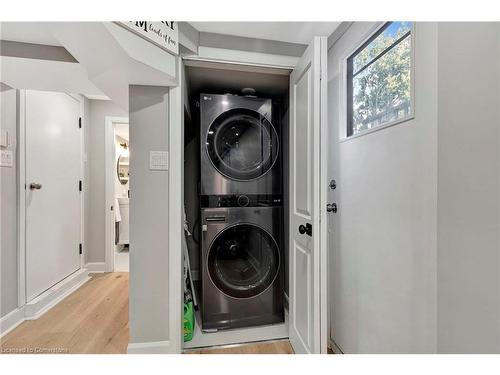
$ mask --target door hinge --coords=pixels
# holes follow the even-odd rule
[[[82,187],[82,180],[79,180],[79,190],[81,193],[83,188]]]
[[[81,255],[83,251],[83,247],[81,243],[79,245],[79,254]]]
[[[81,130],[82,127],[82,119],[83,118],[79,117],[78,125]]]

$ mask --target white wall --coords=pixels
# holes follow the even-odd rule
[[[500,23],[439,23],[438,63],[439,71],[438,192],[438,244],[439,248],[438,265],[438,351],[446,353],[500,353],[500,132]]]
[[[0,167],[0,210],[1,214],[0,221],[0,263],[1,267],[0,288],[0,316],[4,316],[18,307],[18,287],[17,238],[17,151],[17,127],[16,123],[17,113],[17,109],[16,90],[10,88],[0,83],[0,110],[1,114],[0,123],[0,129],[8,131],[11,139],[11,146],[6,149],[13,151],[14,159],[14,167],[10,168],[6,167]]]
[[[423,353],[436,351],[436,279],[437,143],[437,25],[430,23],[418,24],[416,28],[415,75],[415,119],[343,142],[339,142],[339,130],[346,125],[341,120],[343,83],[342,66],[344,58],[360,45],[373,27],[374,23],[354,23],[330,50],[328,56],[328,110],[331,145],[329,177],[337,180],[337,190],[329,192],[329,201],[338,202],[338,213],[329,216],[331,267],[331,301],[332,337],[345,353]]]
[[[149,151],[168,151],[169,109],[168,105],[169,89],[165,87],[139,86],[129,86],[129,105],[130,111],[129,124],[131,161],[130,200],[130,301],[129,305],[130,339],[131,344],[167,342],[169,338],[169,251],[168,247],[169,187],[168,171],[149,171]]]
[[[105,160],[105,119],[107,116],[122,117],[128,117],[128,111],[118,106],[113,101],[90,100],[88,105],[89,111],[87,124],[88,128],[87,161],[88,167],[88,177],[86,183],[87,216],[85,216],[86,230],[85,247],[86,245],[86,262],[105,262]]]

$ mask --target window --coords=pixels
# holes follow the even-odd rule
[[[376,127],[406,119],[412,116],[411,60],[411,38],[412,26],[410,22],[387,22],[376,33],[347,59],[347,137],[352,136]]]

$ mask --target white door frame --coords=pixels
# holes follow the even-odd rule
[[[104,214],[105,220],[105,272],[114,272],[115,235],[115,226],[114,211],[110,209],[114,205],[115,191],[115,183],[116,169],[115,160],[116,156],[115,143],[115,132],[114,130],[115,124],[120,124],[129,123],[129,117],[124,117],[106,116],[105,119],[105,200]]]
[[[168,244],[169,254],[169,307],[169,353],[182,353],[183,345],[183,306],[184,302],[183,275],[182,235],[184,236],[184,140],[184,106],[182,81],[184,74],[182,61],[179,56],[177,65],[179,86],[171,87],[169,91],[169,168],[168,172],[169,184],[168,200],[169,212]]]
[[[18,307],[22,307],[27,303],[26,286],[26,205],[26,124],[26,92],[31,90],[22,89],[18,91],[18,111],[17,116],[19,120],[18,153],[18,182],[17,186],[18,192],[18,250]],[[86,124],[86,117],[84,99],[81,95],[65,93],[79,102],[80,108],[81,127],[80,136],[80,179],[82,182],[82,186],[85,186],[84,150],[86,150],[85,139],[84,135]],[[80,257],[80,271],[84,266],[86,249],[84,241],[84,228],[85,189],[82,189],[80,196],[80,242],[83,248]]]
[[[328,221],[326,208],[328,200],[329,179],[328,174],[329,141],[328,126],[328,111],[327,106],[328,100],[328,92],[327,88],[328,76],[328,56],[327,38],[321,38],[321,50],[326,51],[323,55],[327,59],[321,59],[320,64],[321,66],[320,89],[320,175],[319,209],[320,215],[320,283],[321,287],[320,302],[320,329],[321,354],[327,354],[329,339],[329,322],[328,318],[329,304],[329,284],[328,269],[329,259],[328,236]]]

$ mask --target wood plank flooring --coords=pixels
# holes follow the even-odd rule
[[[27,352],[56,353],[125,353],[128,342],[128,273],[108,273],[104,274],[94,274],[93,278],[38,319],[24,322],[14,330],[1,339],[1,348],[3,353]]]
[[[38,319],[24,322],[11,332],[0,339],[0,353],[84,353],[101,354],[126,353],[129,337],[128,314],[128,289],[129,273],[106,273],[92,275],[93,278]],[[189,353],[198,354],[283,354],[294,353],[287,339],[282,341],[264,342],[226,347],[205,348],[196,350],[190,350]]]
[[[295,354],[288,340],[279,340],[281,341],[263,342],[248,344],[236,345],[221,347],[194,349],[185,351],[186,354]]]

